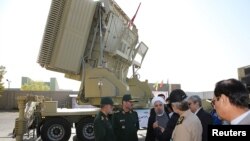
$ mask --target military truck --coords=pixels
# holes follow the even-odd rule
[[[41,136],[42,140],[47,141],[64,141],[70,138],[72,126],[76,128],[76,135],[79,140],[94,141],[93,122],[94,118],[99,109],[99,105],[101,97],[111,96],[114,101],[115,105],[119,106],[123,95],[128,93],[132,95],[134,99],[140,101],[133,106],[136,108],[148,108],[151,96],[151,92],[147,80],[143,81],[139,81],[139,76],[137,72],[141,67],[148,49],[145,43],[139,41],[138,30],[136,26],[114,0],[101,0],[97,1],[91,0],[52,0],[51,5],[37,62],[44,68],[48,70],[57,72],[64,73],[66,78],[77,80],[81,82],[79,93],[77,99],[78,104],[95,106],[97,108],[69,109],[61,109],[57,108],[57,101],[48,100],[48,98],[33,96],[18,98],[18,104],[20,115],[16,122],[15,128],[14,132],[16,136],[16,140],[23,140],[23,134],[28,132],[29,129],[36,129],[37,136]],[[131,77],[127,77],[130,69],[132,73]]]

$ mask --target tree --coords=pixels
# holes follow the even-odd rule
[[[3,78],[5,73],[6,73],[5,68],[4,66],[0,66],[0,96],[1,96],[4,90],[4,83],[2,81]]]
[[[32,81],[30,82],[25,84],[21,86],[21,90],[32,91],[49,91],[50,89],[50,88],[46,83],[38,81]]]

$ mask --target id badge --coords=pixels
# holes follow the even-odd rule
[[[120,120],[121,128],[124,129],[125,129],[125,120],[123,119],[124,120]]]

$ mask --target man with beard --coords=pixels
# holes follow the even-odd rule
[[[110,120],[108,115],[113,111],[113,102],[111,98],[109,97],[102,97],[100,105],[101,105],[101,109],[100,111],[95,118],[94,123],[94,127],[95,141],[115,141],[113,128]]]
[[[151,114],[149,118],[147,132],[145,141],[157,141],[161,140],[162,133],[164,132],[166,126],[167,126],[169,119],[169,117],[167,112],[165,112],[164,108],[165,100],[161,97],[154,97],[152,100],[151,104],[153,105],[155,114]]]
[[[112,120],[113,125],[116,139],[118,141],[138,141],[137,130],[138,132],[139,126],[139,120],[138,115],[136,111],[133,111],[133,102],[139,102],[133,99],[132,98],[130,94],[125,94],[122,99],[122,109],[114,113]]]

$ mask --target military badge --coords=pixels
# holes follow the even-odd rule
[[[176,125],[181,124],[183,122],[184,118],[184,116],[181,116],[178,120]]]

